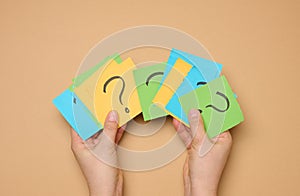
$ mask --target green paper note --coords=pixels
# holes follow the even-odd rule
[[[158,91],[160,84],[166,65],[166,63],[161,63],[154,65],[145,67],[134,70],[134,76],[137,88],[139,98],[144,120],[146,121],[150,120],[164,116],[168,115],[167,114],[164,110],[152,103],[152,101]]]
[[[244,119],[242,112],[232,90],[229,85],[224,75],[218,78],[208,83],[208,84],[180,97],[180,102],[186,115],[193,108],[201,110],[201,114],[203,119],[205,128],[210,139],[225,131],[233,127],[243,121]],[[184,122],[184,123],[188,125],[188,122]]]
[[[119,65],[122,61],[122,60],[118,54],[114,54],[114,55],[106,57],[96,65],[92,67],[86,71],[82,73],[76,77],[72,79],[73,83],[69,88],[69,90],[73,91],[73,89],[79,86],[88,78],[94,73],[101,67],[107,63],[112,60],[115,60]]]

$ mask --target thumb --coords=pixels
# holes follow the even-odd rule
[[[115,140],[118,128],[118,118],[119,120],[118,114],[117,112],[113,110],[114,111],[110,111],[107,116],[104,124],[104,128],[103,130],[105,134],[106,135],[108,136],[110,140],[114,142]]]
[[[190,127],[192,134],[192,148],[197,149],[198,149],[202,142],[202,140],[205,135],[205,131],[203,123],[202,118],[199,111],[196,109],[191,109],[188,116]]]
[[[117,134],[118,126],[118,115],[116,111],[110,111],[105,119],[103,131],[99,136],[98,141],[96,146],[92,149],[94,154],[96,154],[99,159],[100,160],[106,164],[114,167],[118,167],[118,156],[117,158],[115,139]]]

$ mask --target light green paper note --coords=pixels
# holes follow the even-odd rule
[[[96,65],[92,67],[86,71],[82,73],[76,77],[72,79],[73,83],[69,88],[69,90],[73,91],[74,89],[75,88],[79,86],[88,78],[94,73],[101,67],[107,63],[112,60],[115,60],[119,65],[122,61],[121,57],[117,54],[113,54],[115,55],[105,57],[103,60],[102,60]]]
[[[202,87],[198,88],[191,92],[180,97],[180,102],[186,115],[192,108],[201,110],[201,113],[206,131],[209,138],[212,138],[225,131],[235,126],[244,120],[242,112],[231,88],[226,80],[225,76],[222,76],[210,82]],[[188,124],[187,120],[184,122],[187,126]]]
[[[160,84],[166,65],[166,63],[161,63],[154,65],[145,67],[134,70],[134,76],[137,88],[139,98],[144,120],[146,121],[150,120],[164,116],[168,115],[167,114],[164,110],[152,103],[152,101],[159,89]]]

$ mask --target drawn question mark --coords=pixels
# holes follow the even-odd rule
[[[230,103],[228,97],[224,94],[218,91],[215,93],[220,96],[224,99],[225,99],[226,103],[226,108],[224,109],[220,109],[215,106],[211,104],[208,105],[204,108],[211,108],[219,112],[225,112],[229,109],[230,105]],[[206,82],[205,82],[199,81],[201,82],[197,82],[197,86],[200,85],[204,85],[208,83]],[[200,113],[204,112],[200,109],[198,109]]]
[[[225,99],[226,103],[226,108],[224,109],[220,109],[215,106],[210,104],[205,107],[208,108],[210,107],[215,110],[219,112],[225,112],[229,109],[230,105],[230,103],[228,97],[224,94],[218,91],[215,93]]]
[[[155,72],[151,74],[147,77],[146,81],[146,85],[148,86],[151,79],[152,78],[158,75],[162,75],[165,73],[163,72]]]
[[[110,78],[105,82],[105,84],[103,86],[103,92],[106,93],[106,89],[109,83],[114,80],[116,79],[120,79],[122,82],[122,88],[119,95],[119,100],[121,104],[122,105],[123,105],[122,96],[124,92],[125,86],[126,86],[125,83],[124,79],[120,76],[114,76]],[[128,107],[125,107],[125,112],[127,113],[131,112],[130,111]]]

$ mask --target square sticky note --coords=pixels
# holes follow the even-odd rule
[[[183,108],[183,111],[186,117],[191,108],[200,109],[204,124],[205,128],[209,137],[211,138],[216,136],[221,133],[229,129],[243,121],[244,119],[242,112],[236,99],[225,77],[222,76],[214,80],[203,86],[198,88],[191,92],[180,97],[180,103]],[[182,122],[188,125],[188,118],[181,118]]]
[[[67,89],[53,100],[53,102],[56,107],[71,126],[79,135],[82,139],[86,140],[87,139],[103,128],[103,126],[94,119],[92,115],[78,97],[72,92],[68,89]]]
[[[166,67],[166,63],[161,63],[159,64],[153,65],[136,69],[133,73],[134,73],[134,76],[138,93],[144,120],[146,121],[167,115],[167,114],[164,110],[152,103],[152,101],[158,91],[159,85],[160,87],[160,82],[164,73],[165,67]]]
[[[111,110],[116,110],[119,115],[119,124],[120,126],[124,124],[133,118],[141,112],[138,96],[133,76],[133,70],[135,69],[135,65],[132,60],[129,58],[119,64],[115,61],[112,61],[99,69],[91,76],[86,80],[78,87],[73,90],[76,94],[83,102],[99,122],[103,124],[105,120],[107,113]]]

